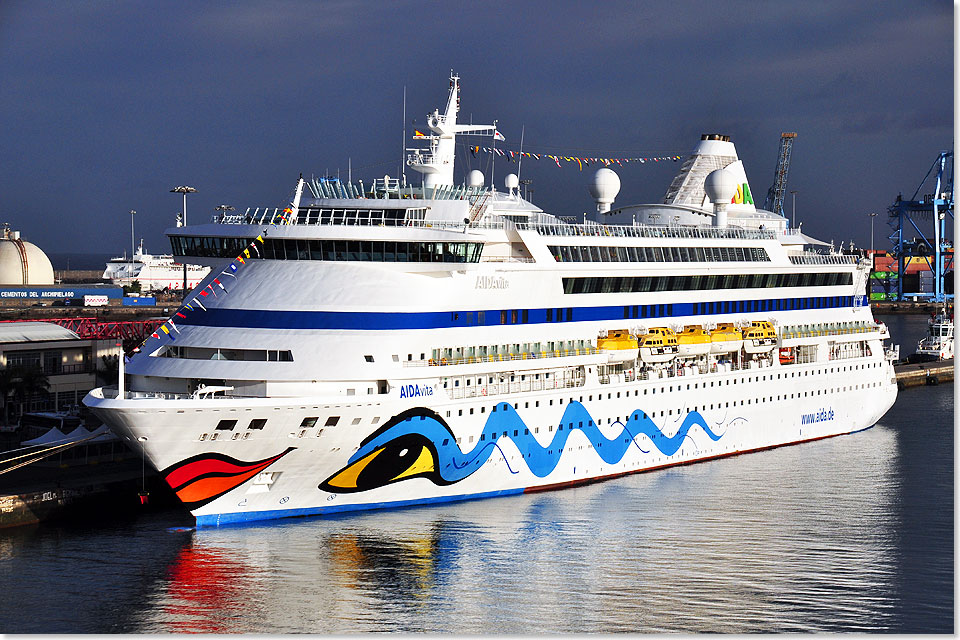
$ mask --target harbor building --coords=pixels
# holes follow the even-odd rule
[[[53,323],[37,322],[2,322],[0,326],[0,400],[3,404],[0,419],[11,425],[24,413],[36,411],[69,411],[77,408],[85,395],[98,385],[98,372],[115,366],[120,350],[116,339],[81,338],[76,332]],[[47,386],[42,385],[45,378]]]

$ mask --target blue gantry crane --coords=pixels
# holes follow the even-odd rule
[[[782,132],[781,136],[774,181],[767,194],[763,208],[784,217],[783,203],[787,180],[793,143],[798,133],[788,132]]]
[[[941,151],[910,200],[904,200],[901,193],[888,209],[888,225],[894,230],[889,236],[893,246],[893,254],[898,260],[897,299],[914,298],[940,302],[953,299],[953,289],[945,279],[945,275],[953,271],[952,238],[947,238],[948,230],[952,230],[954,214],[953,181],[953,153],[946,151]],[[913,258],[924,260],[932,275],[932,286],[925,291],[921,283],[914,292],[906,284],[906,268]],[[932,190],[920,195],[924,187],[933,175]]]

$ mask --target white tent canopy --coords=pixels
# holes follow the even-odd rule
[[[61,444],[71,440],[73,438],[69,438],[62,433],[57,427],[53,427],[49,431],[38,437],[31,440],[22,442],[21,444],[27,446],[34,445],[57,444]]]

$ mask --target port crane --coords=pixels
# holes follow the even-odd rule
[[[911,198],[905,201],[901,194],[888,209],[888,224],[893,230],[889,237],[893,245],[893,253],[898,262],[897,299],[902,301],[906,296],[929,299],[935,302],[942,302],[953,298],[953,292],[947,293],[945,287],[944,274],[953,270],[952,242],[946,238],[948,227],[947,218],[951,221],[949,228],[953,228],[954,209],[953,188],[953,151],[941,151]],[[911,258],[923,259],[933,275],[933,291],[904,291],[904,277]],[[935,176],[932,192],[921,193],[930,178]]]
[[[783,203],[787,180],[793,143],[797,136],[796,132],[782,132],[781,135],[774,181],[767,193],[763,208],[784,217]]]

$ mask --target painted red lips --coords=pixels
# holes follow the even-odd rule
[[[242,461],[222,454],[212,453],[201,454],[181,461],[160,472],[162,476],[188,508],[197,508],[223,495],[258,474],[295,448],[291,447],[275,456],[262,460],[250,462]]]

